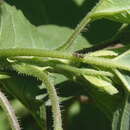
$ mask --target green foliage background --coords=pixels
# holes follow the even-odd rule
[[[10,4],[16,6],[16,8],[21,10],[25,16],[31,23],[37,27],[33,30],[31,24],[29,27],[31,33],[34,32],[37,36],[33,37],[37,44],[38,48],[41,48],[41,45],[42,42],[44,42],[44,46],[42,48],[50,49],[50,50],[61,45],[70,35],[74,29],[81,20],[96,4],[99,0],[20,0],[22,1],[14,0],[5,0]],[[104,113],[100,111],[96,105],[95,100],[86,100],[87,96],[87,91],[89,90],[84,90],[83,86],[67,80],[64,76],[59,75],[55,77],[55,83],[58,93],[58,95],[62,101],[61,107],[62,111],[63,123],[64,130],[111,130],[111,123],[104,114]],[[35,99],[35,96],[44,92],[45,91],[39,89],[41,82],[36,80],[35,78],[28,77],[22,76],[18,78],[15,73],[10,80],[4,80],[0,83],[2,86],[6,85],[6,89],[4,86],[2,91],[6,91],[6,94],[11,101],[13,105],[20,120],[21,126],[23,130],[38,130],[40,129],[29,112],[15,97],[16,95],[20,101],[32,111],[39,111],[39,107],[40,101],[38,103]],[[102,19],[96,21],[91,24],[91,26],[87,26],[86,28],[78,38],[75,42],[76,43],[70,48],[66,51],[72,52],[86,47],[90,47],[95,45],[99,45],[108,40],[115,34],[122,24],[106,19]],[[11,130],[7,122],[6,117],[3,111],[1,109],[0,114],[1,118],[0,119],[0,130]],[[52,126],[52,114],[50,111],[50,107],[51,106],[47,105],[48,109],[47,110],[47,119],[48,127]],[[24,90],[20,90],[20,88],[25,88],[24,92],[26,93],[27,97],[27,102],[22,101],[22,93],[20,96],[19,92]],[[20,46],[30,47],[31,41],[26,32],[26,28],[24,28],[25,32],[24,37],[30,44],[26,45],[22,44]],[[40,38],[36,38],[39,33],[41,37],[44,36],[43,40],[40,44]],[[122,38],[127,43],[130,40],[123,35]],[[31,86],[32,92],[30,97],[29,93],[30,89],[28,89],[28,86]],[[35,108],[31,108],[35,103],[39,104]],[[14,92],[14,88],[16,92],[13,97],[10,92]],[[10,42],[9,45],[14,46],[14,42]],[[47,104],[49,99],[45,99]],[[15,21],[19,20],[16,16]],[[7,46],[8,42],[5,40]],[[16,40],[21,37],[17,37]],[[5,48],[4,44],[2,47]],[[19,36],[21,34],[18,32]],[[22,38],[23,42],[24,44],[24,40]],[[19,86],[18,88],[15,86]],[[51,128],[47,128],[50,130]]]
[[[45,25],[45,29],[47,25],[55,25],[61,27],[66,27],[72,29],[76,26],[88,11],[96,4],[97,0],[21,0],[23,1],[15,0],[6,0],[8,3],[16,6],[16,8],[22,10],[24,14],[29,20],[32,24],[37,25],[35,26]],[[62,106],[64,123],[63,123],[65,130],[96,130],[102,130],[100,129],[110,130],[110,123],[108,120],[100,110],[94,105],[94,101],[93,101],[86,103],[81,103],[79,99],[78,100],[79,96],[77,94],[76,98],[78,98],[72,102],[69,106],[64,105]],[[100,20],[97,22],[92,24],[91,27],[88,27],[88,32],[87,33],[83,32],[83,34],[88,40],[89,41],[94,44],[98,43],[104,40],[106,40],[106,38],[111,37],[114,32],[120,27],[120,24],[115,23],[107,20]],[[26,109],[19,101],[15,99],[10,96],[13,105],[15,109],[21,125],[23,129],[24,130],[37,130],[39,129],[32,117]],[[1,110],[0,114],[2,118],[0,118],[0,130],[10,130],[10,128],[7,124],[6,116],[5,115],[3,111]],[[45,33],[49,33],[48,38],[52,37],[49,35],[55,35],[55,28],[52,27],[51,31],[49,32],[46,28]],[[69,91],[69,94],[73,93],[73,89],[68,88],[67,95]],[[59,39],[62,36],[58,36]],[[112,28],[109,26],[113,26]],[[59,40],[59,44],[61,43]],[[103,38],[102,36],[103,33]]]

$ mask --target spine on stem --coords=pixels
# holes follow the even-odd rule
[[[20,64],[15,64],[14,63],[13,68],[20,73],[26,74],[37,78],[43,82],[46,86],[46,88],[48,92],[52,107],[53,118],[54,122],[54,130],[63,130],[62,127],[62,121],[60,108],[59,101],[55,88],[53,84],[50,80],[47,72],[43,71],[43,69],[39,67],[32,65],[23,64],[19,65]]]

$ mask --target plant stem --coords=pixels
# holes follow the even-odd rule
[[[113,71],[114,71],[117,76],[123,84],[125,88],[125,91],[129,93],[130,93],[130,91],[129,84],[125,78],[121,73],[119,70],[114,69]]]
[[[101,58],[100,57],[88,56],[82,58],[75,55],[71,53],[62,52],[58,51],[53,51],[38,49],[27,49],[23,48],[25,49],[1,49],[0,52],[0,56],[3,57],[21,56],[31,56],[48,57],[55,58],[66,59],[72,61],[85,63],[93,65],[101,66],[107,68],[116,68],[124,70],[130,71],[130,66],[128,66],[124,64],[118,63],[115,59],[115,61],[111,59]]]
[[[67,65],[62,64],[58,64],[57,63],[56,68],[61,69],[74,73],[79,76],[84,75],[100,76],[106,76],[113,77],[113,74],[109,72],[103,71],[99,71],[92,69],[84,69],[86,68],[81,69]]]
[[[6,97],[3,93],[3,92],[0,91],[0,102],[1,106],[7,115],[9,121],[11,126],[12,130],[21,130],[21,128],[20,127],[17,119],[13,109],[11,105]]]
[[[14,64],[13,67],[15,70],[21,73],[23,73],[29,75],[30,75],[37,78],[45,83],[47,91],[48,91],[49,97],[52,105],[52,109],[54,124],[54,130],[62,130],[62,121],[60,108],[59,104],[59,100],[54,86],[49,78],[48,74],[42,70],[40,69],[42,68],[36,67],[38,66],[24,64],[18,65],[19,64]]]
[[[53,117],[54,123],[54,130],[62,130],[62,124],[61,113],[59,104],[59,100],[55,89],[53,84],[49,81],[49,79],[48,75],[44,72],[43,71],[41,78],[42,78],[42,82],[43,80],[45,84],[46,85],[50,100],[51,100],[52,108]]]
[[[81,62],[94,65],[101,66],[105,68],[111,68],[109,69],[116,68],[124,70],[130,71],[130,66],[128,66],[124,64],[122,64],[117,61],[110,59],[96,57],[90,56],[85,57],[87,58],[83,58],[82,57]]]
[[[65,59],[69,59],[73,58],[73,55],[70,53],[61,52],[57,51],[52,51],[40,49],[35,49],[23,48],[19,48],[15,49],[9,48],[11,49],[0,49],[0,57],[5,57],[20,56],[32,56],[45,57],[58,58]]]
[[[64,44],[57,48],[55,49],[58,50],[64,50],[69,48],[77,37],[80,33],[85,27],[86,26],[90,23],[91,19],[90,20],[89,15],[86,15],[83,19],[78,25],[75,29],[74,31],[68,39]]]
[[[49,61],[38,58],[31,58],[33,59],[27,58],[21,58],[17,57],[19,58],[15,57],[17,58],[11,58],[11,60],[17,61],[14,63],[24,63],[32,65],[33,62],[33,65],[41,67],[45,68],[43,67],[49,66],[53,68],[54,68],[54,70],[65,70],[69,72],[75,73],[77,76],[86,75],[100,76],[104,76],[113,77],[113,74],[107,71],[103,71],[99,70],[99,71],[94,69],[80,68],[75,67],[70,65],[69,62],[65,63],[61,62],[57,62],[59,61],[55,62],[56,61],[52,60]],[[53,71],[56,72],[60,72],[58,71]],[[61,74],[62,71],[60,71]]]

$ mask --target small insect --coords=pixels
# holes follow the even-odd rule
[[[80,54],[80,53],[75,52],[74,51],[73,56],[80,58],[84,58],[85,55],[84,54]]]

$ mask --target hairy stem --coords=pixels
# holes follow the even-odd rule
[[[61,69],[74,73],[79,76],[84,75],[100,76],[106,76],[113,77],[113,74],[109,72],[103,71],[99,71],[92,69],[84,69],[86,68],[81,69],[67,65],[62,64],[58,64],[57,63],[56,68]]]
[[[27,49],[23,48],[25,49],[1,49],[0,52],[0,56],[3,57],[21,56],[31,56],[48,57],[55,58],[66,59],[72,61],[85,63],[93,65],[101,66],[107,68],[116,68],[124,70],[130,71],[130,67],[125,65],[126,64],[120,63],[119,63],[115,60],[103,58],[91,56],[82,57],[84,58],[75,55],[71,53],[67,53],[58,51],[53,51],[38,49]]]
[[[91,20],[88,15],[84,17],[84,18],[78,25],[75,29],[74,31],[68,39],[64,44],[57,48],[55,49],[58,50],[64,50],[69,48],[77,37],[80,33],[85,27],[85,25],[86,27],[88,23],[89,24]]]
[[[92,10],[88,13],[87,14],[81,21],[77,26],[74,31],[64,44],[54,50],[63,50],[67,49],[72,45],[74,41],[77,37],[87,25],[95,20],[97,20],[92,17],[93,12],[95,9],[100,3],[99,1],[98,3],[94,8],[93,6]]]
[[[0,102],[1,106],[7,115],[9,121],[11,126],[12,130],[21,130],[20,126],[19,125],[18,121],[15,115],[15,113],[11,105],[6,97],[3,93],[3,92],[0,91]]]
[[[61,113],[59,103],[59,99],[58,99],[56,91],[53,85],[49,80],[49,79],[48,75],[44,72],[43,71],[42,77],[41,77],[45,84],[47,88],[49,96],[51,101],[52,107],[53,116],[54,124],[54,130],[62,130],[62,124]]]
[[[56,58],[67,59],[71,59],[73,55],[70,53],[61,52],[57,51],[52,51],[40,49],[36,49],[24,48],[20,48],[14,49],[11,48],[7,49],[0,49],[0,57],[5,57],[20,56],[31,56],[46,57]]]
[[[54,130],[62,130],[62,121],[60,108],[59,104],[59,100],[54,86],[50,79],[49,78],[48,74],[46,73],[48,72],[45,72],[40,68],[36,66],[32,65],[23,64],[23,65],[14,64],[13,67],[15,70],[21,73],[22,73],[33,76],[37,78],[42,81],[43,81],[43,82],[46,86],[49,96],[52,106],[52,110],[54,123]]]
[[[130,66],[124,65],[126,64],[118,63],[117,61],[109,59],[96,57],[88,56],[88,57],[81,59],[81,62],[90,64],[105,67],[103,68],[108,68],[113,69],[111,68],[116,68],[124,70],[130,71]]]
[[[33,65],[41,67],[51,66],[50,67],[54,68],[54,71],[55,72],[60,72],[60,73],[63,71],[55,71],[56,70],[63,70],[74,73],[75,74],[78,76],[85,75],[101,76],[104,76],[113,77],[113,74],[107,71],[104,71],[92,69],[82,68],[78,68],[74,66],[70,66],[72,65],[68,62],[65,62],[65,63],[57,61],[57,62],[53,60],[47,61],[40,58],[35,58],[29,59],[31,58],[27,58],[23,57],[25,58],[15,57],[17,58],[11,58],[11,60],[17,61],[14,63],[24,63],[31,64],[31,66],[33,62]]]

